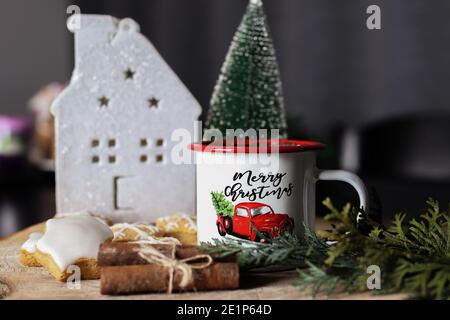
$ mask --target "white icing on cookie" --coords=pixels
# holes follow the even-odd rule
[[[166,225],[164,229],[169,232],[171,231],[178,230],[180,227],[180,223],[182,223],[184,227],[185,228],[190,231],[197,231],[197,226],[195,222],[191,217],[186,214],[182,213],[171,216],[168,216],[159,218],[158,220],[166,223]]]
[[[62,271],[66,270],[68,266],[74,263],[80,258],[97,259],[98,250],[101,243],[107,239],[113,238],[113,234],[107,225],[96,218],[88,215],[78,215],[52,219],[48,220],[46,224],[46,232],[37,243],[36,247],[41,252],[50,255],[56,264]]]
[[[30,234],[28,239],[21,247],[21,249],[29,253],[35,253],[37,241],[41,238],[43,234],[39,232],[34,232]]]
[[[107,220],[107,219],[100,215],[86,210],[83,210],[79,211],[64,213],[60,213],[56,214],[55,218],[61,218],[77,216],[90,216],[94,217],[107,224],[111,223]]]
[[[132,230],[133,231],[137,234],[135,238],[137,240],[144,240],[148,238],[153,236],[155,233],[159,231],[159,229],[155,226],[142,223],[116,223],[118,224],[114,224],[111,228],[114,233],[114,239],[119,239],[124,236],[126,231],[128,230]],[[142,228],[138,227],[142,225]],[[144,230],[141,229],[146,229]]]

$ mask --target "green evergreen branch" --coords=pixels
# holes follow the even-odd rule
[[[272,266],[279,266],[295,268],[301,268],[306,267],[306,259],[319,263],[323,261],[328,246],[316,237],[313,232],[308,232],[308,236],[305,237],[306,242],[301,242],[297,237],[288,235],[274,239],[269,244],[235,239],[214,239],[212,243],[203,243],[201,248],[205,253],[218,255],[220,257],[226,257],[232,255],[236,255],[240,267],[246,270],[256,268]]]
[[[335,275],[331,275],[319,267],[307,261],[306,263],[308,267],[307,271],[302,270],[298,270],[299,275],[299,279],[294,283],[300,290],[310,290],[314,298],[317,295],[322,292],[324,292],[329,295],[336,291],[336,288],[343,282],[340,277]]]

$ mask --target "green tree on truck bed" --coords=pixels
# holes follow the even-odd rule
[[[215,191],[211,192],[212,202],[217,214],[226,217],[233,217],[234,211],[234,207],[231,201],[228,200],[222,192],[213,192]]]

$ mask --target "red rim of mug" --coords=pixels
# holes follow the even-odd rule
[[[279,139],[262,139],[258,140],[243,140],[209,141],[198,143],[189,144],[189,149],[195,151],[200,152],[223,153],[291,153],[307,151],[319,150],[324,148],[324,145],[318,142],[301,140]]]

